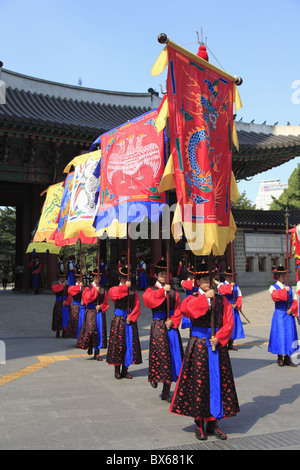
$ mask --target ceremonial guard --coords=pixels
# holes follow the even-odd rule
[[[59,256],[58,265],[58,275],[60,275],[64,273],[65,271],[63,256]]]
[[[35,295],[39,294],[40,280],[40,274],[42,270],[42,264],[39,256],[35,254],[30,263],[29,264],[29,268],[33,269],[32,270],[33,278],[33,292]]]
[[[64,331],[67,325],[69,320],[70,310],[70,305],[72,301],[72,297],[67,293],[67,284],[65,274],[60,274],[58,281],[54,282],[51,287],[53,292],[56,294],[56,298],[55,303],[53,309],[52,326],[52,330],[56,332],[56,338],[60,338],[60,332],[63,331],[62,336],[64,336]]]
[[[192,334],[186,349],[180,374],[170,408],[171,413],[193,417],[196,425],[196,439],[206,440],[209,433],[222,440],[228,438],[218,427],[217,420],[233,416],[239,411],[239,406],[232,371],[227,345],[232,333],[234,325],[232,307],[228,300],[215,292],[210,283],[209,271],[207,265],[202,264],[196,275],[199,288],[197,296],[189,296],[184,299],[181,306],[182,314],[192,320]],[[215,336],[211,332],[212,318],[215,331]]]
[[[68,285],[70,286],[75,284],[75,275],[77,267],[76,266],[75,259],[74,255],[71,255],[68,262],[67,267],[67,277]]]
[[[182,280],[186,276],[188,265],[188,257],[186,253],[183,253],[182,256],[182,260],[179,262],[177,272],[177,277],[178,277]]]
[[[144,258],[142,258],[138,266],[138,288],[141,289],[146,289],[147,287],[146,268],[146,264]]]
[[[107,282],[108,273],[108,269],[106,264],[101,257],[100,261],[99,266],[100,275],[101,273],[100,284],[101,286],[105,286]]]
[[[228,350],[237,350],[237,347],[233,346],[233,341],[237,339],[244,338],[245,336],[243,327],[239,312],[242,308],[242,295],[241,291],[239,287],[236,283],[232,282],[232,275],[233,277],[232,269],[229,267],[224,273],[225,281],[218,284],[218,289],[219,293],[227,298],[232,306],[233,312],[234,326],[233,330],[232,335],[228,343]]]
[[[280,265],[273,271],[274,275],[275,284],[271,285],[269,289],[272,299],[275,303],[275,308],[272,320],[271,327],[268,350],[271,353],[277,355],[277,362],[280,367],[287,365],[297,367],[291,360],[291,355],[298,349],[298,336],[294,317],[298,317],[298,303],[297,298],[294,294],[291,286],[286,286],[286,278],[287,272],[286,268]]]
[[[83,284],[82,280],[80,280],[81,275],[80,273],[76,273],[77,280],[76,284],[68,287],[68,294],[72,296],[73,302],[71,308],[68,324],[66,328],[64,333],[64,337],[69,338],[77,338],[78,340],[79,333],[81,329],[83,323],[85,311],[85,307],[82,300]]]
[[[184,290],[185,290],[186,296],[193,295],[197,295],[198,289],[198,285],[196,282],[195,270],[193,266],[190,266],[187,268],[188,276],[187,280],[185,280],[181,281],[181,285]],[[191,328],[191,321],[190,319],[183,316],[182,319],[181,323],[181,327],[182,329]]]
[[[170,390],[172,382],[176,382],[179,375],[182,363],[183,351],[181,337],[178,328],[180,324],[182,316],[180,309],[180,301],[179,294],[166,283],[167,279],[167,268],[165,260],[160,260],[153,266],[156,282],[154,286],[147,289],[143,295],[145,306],[152,309],[153,319],[150,332],[148,380],[153,388],[157,388],[158,382],[163,383],[163,389],[160,398],[170,403],[171,401]],[[168,318],[167,298],[167,294],[169,297],[169,316]]]
[[[88,355],[92,355],[94,347],[94,360],[102,361],[100,354],[100,349],[107,349],[107,337],[106,312],[109,306],[107,293],[103,287],[99,286],[99,277],[98,273],[93,273],[94,278],[92,284],[88,287],[85,288],[82,294],[82,300],[86,309],[83,324],[76,344],[76,348],[83,349],[87,349]]]
[[[115,306],[114,317],[111,323],[109,342],[106,361],[109,365],[114,365],[115,369],[114,375],[117,380],[123,378],[132,379],[132,375],[128,371],[129,366],[133,364],[137,365],[142,363],[142,356],[137,321],[141,311],[138,293],[131,287],[131,282],[127,280],[130,275],[127,265],[118,268],[119,280],[119,285],[109,289],[109,295]]]

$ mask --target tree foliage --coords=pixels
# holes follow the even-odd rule
[[[283,210],[287,207],[290,209],[300,209],[300,164],[298,164],[297,168],[295,168],[288,181],[288,186],[283,192],[277,200],[272,196],[273,201],[268,209],[273,210]]]
[[[16,233],[16,212],[15,208],[9,207],[1,207],[0,210],[0,266],[1,270],[7,268],[11,273],[13,268],[14,262],[15,251]]]
[[[256,206],[252,204],[252,202],[246,197],[246,193],[244,190],[243,192],[239,194],[237,201],[234,205],[232,202],[232,208],[235,209],[244,209],[251,210],[256,209]]]

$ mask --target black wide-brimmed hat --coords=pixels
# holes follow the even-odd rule
[[[276,275],[283,274],[287,273],[287,269],[284,266],[280,265],[276,268],[274,268],[276,269],[271,271]]]
[[[190,266],[187,268],[187,272],[193,275],[195,275],[197,270],[194,266]]]
[[[128,266],[126,265],[124,266],[122,266],[118,268],[118,272],[119,276],[123,277],[127,277],[128,275]],[[129,271],[129,275],[130,277],[130,273]]]
[[[101,277],[102,274],[99,270],[99,274],[96,270],[96,272],[92,272],[93,277],[94,276],[98,276]]]
[[[232,274],[232,270],[229,266],[224,272],[224,275],[229,275],[230,277],[233,273]]]
[[[199,279],[203,277],[207,277],[209,274],[209,269],[207,263],[201,263],[199,267],[198,267],[196,272],[193,273],[195,274],[197,279]]]
[[[166,260],[162,259],[159,259],[153,266],[152,264],[152,268],[154,269],[155,274],[158,274],[160,272],[167,271],[167,265]]]

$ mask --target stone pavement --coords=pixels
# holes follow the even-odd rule
[[[274,356],[267,352],[273,305],[267,289],[260,290],[243,288],[243,311],[251,323],[243,322],[246,338],[237,342],[238,350],[230,353],[241,412],[234,418],[222,420],[219,427],[228,435],[227,441],[219,441],[212,437],[203,443],[195,439],[193,419],[170,414],[168,404],[160,400],[161,384],[155,391],[147,382],[149,337],[151,318],[151,312],[143,306],[138,324],[143,354],[143,364],[129,368],[133,376],[132,380],[115,380],[112,367],[105,362],[106,350],[101,351],[102,362],[95,361],[83,351],[76,349],[74,339],[56,339],[51,327],[54,296],[45,294],[36,296],[30,294],[14,293],[10,290],[0,292],[0,450],[101,450],[107,452],[150,451],[156,453],[181,453],[197,454],[199,450],[300,449],[300,426],[299,421],[300,399],[300,368],[278,367]],[[113,313],[113,308],[111,304],[107,314],[108,333]],[[184,346],[188,340],[188,331],[181,330]]]

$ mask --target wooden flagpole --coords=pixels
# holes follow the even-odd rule
[[[289,217],[289,213],[287,205],[286,207],[285,213],[286,231],[286,266],[287,272],[286,283],[288,287],[289,285],[289,260],[288,251],[289,253],[288,247],[288,243]],[[288,310],[290,306],[289,303],[289,291],[288,293],[287,300],[288,298],[287,305]]]
[[[169,258],[170,246],[170,242],[169,237],[167,237],[166,244],[166,255],[167,273],[167,285],[171,284],[170,283],[170,262]],[[167,320],[169,320],[170,316],[170,301],[169,292],[166,292],[167,304]]]
[[[212,298],[211,301],[211,339],[214,339],[215,337],[215,331],[214,312],[214,298]],[[212,266],[213,255],[212,252],[211,253],[209,256],[209,270],[210,284],[210,288],[214,289],[213,283]],[[214,351],[216,350],[215,346],[212,346],[212,351]]]
[[[99,237],[98,240],[98,245],[97,262],[97,287],[99,287],[100,268],[100,243],[101,241]],[[99,294],[97,297],[97,305],[99,305]]]
[[[129,223],[127,223],[127,280],[129,283],[130,279],[130,272],[129,268],[130,264],[130,242],[129,227]],[[129,296],[130,290],[128,287],[127,305],[127,317],[130,313],[130,311]]]
[[[81,239],[79,239],[80,243],[80,280],[81,284],[83,282],[82,271],[82,244]]]

